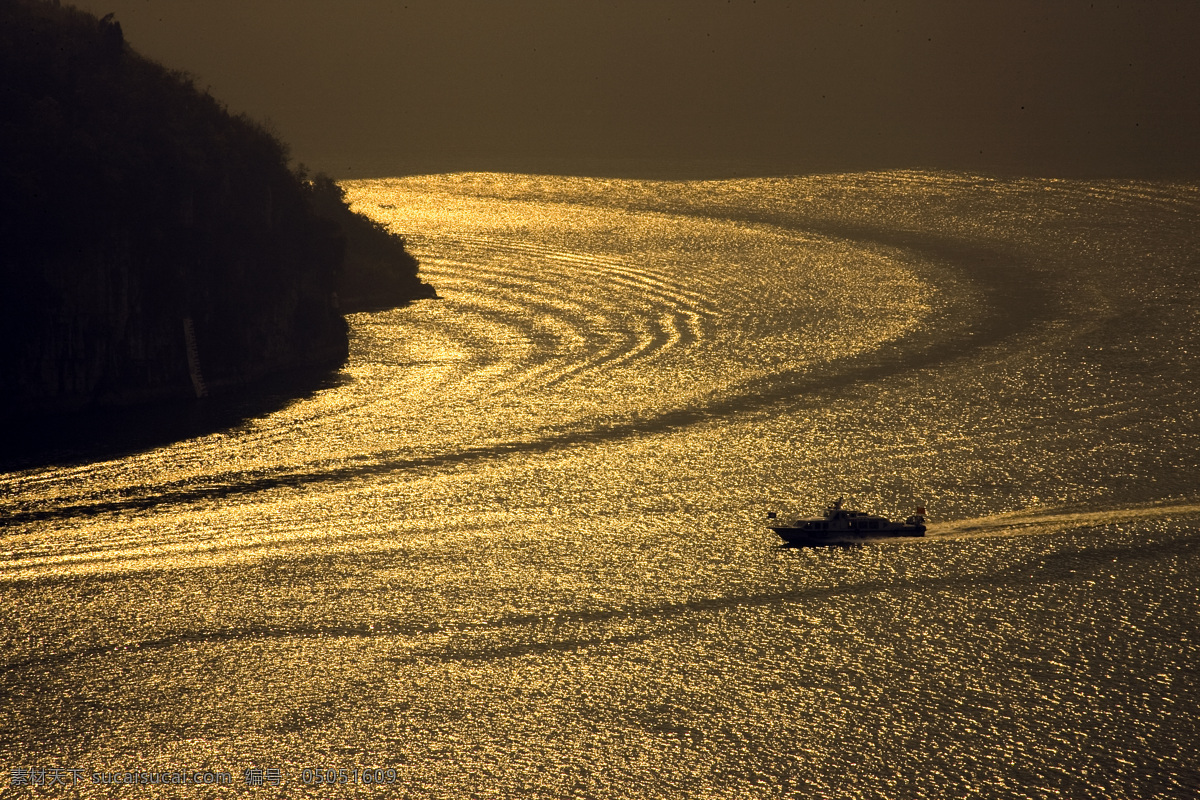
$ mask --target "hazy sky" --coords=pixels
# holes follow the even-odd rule
[[[231,108],[270,122],[299,160],[340,177],[455,169],[519,169],[655,174],[685,168],[700,173],[794,172],[891,167],[959,168],[1035,174],[1200,175],[1200,2],[1034,0],[928,2],[719,0],[409,0],[77,0],[74,4],[99,14],[115,12],[131,44],[143,54],[191,73]]]

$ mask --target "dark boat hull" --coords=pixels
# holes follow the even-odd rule
[[[770,528],[789,546],[801,547],[842,546],[858,544],[875,540],[903,537],[921,537],[925,535],[925,527],[906,525],[889,530],[858,531],[852,530],[822,531],[806,530],[798,527],[778,526]]]

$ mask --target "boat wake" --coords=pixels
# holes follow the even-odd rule
[[[975,538],[1038,535],[1105,527],[1150,521],[1172,521],[1200,517],[1200,504],[1188,502],[1176,503],[1165,502],[1098,510],[1068,510],[1052,507],[1038,507],[975,518],[928,523],[926,536],[933,538],[971,539]]]

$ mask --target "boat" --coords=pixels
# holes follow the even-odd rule
[[[843,508],[843,498],[839,498],[828,506],[821,517],[795,519],[785,524],[768,526],[788,545],[802,547],[858,544],[870,540],[895,537],[919,537],[925,535],[925,507],[920,507],[903,522],[893,522],[886,517]],[[778,516],[772,511],[767,517],[775,520]]]

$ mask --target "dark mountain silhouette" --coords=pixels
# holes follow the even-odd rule
[[[347,327],[336,304],[339,281],[361,294],[378,291],[377,305],[432,294],[416,277],[416,262],[403,251],[403,241],[346,210],[335,184],[291,171],[287,148],[260,124],[229,112],[185,75],[143,58],[128,48],[117,21],[37,0],[0,0],[0,235],[0,332],[7,356],[0,363],[0,410],[11,413],[125,404],[244,385],[274,373],[341,364],[347,353]],[[341,270],[345,254],[373,250],[383,253],[365,277]],[[358,241],[369,227],[369,243]]]

